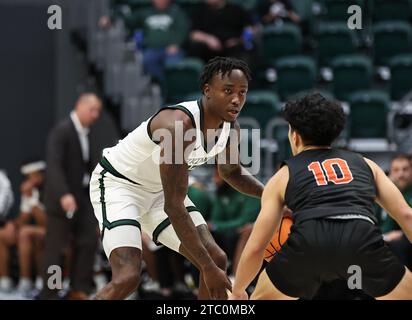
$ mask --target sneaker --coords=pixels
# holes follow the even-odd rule
[[[196,288],[195,282],[192,275],[188,273],[184,275],[184,281],[186,285],[189,289],[193,289],[192,290]]]
[[[13,286],[13,282],[11,278],[6,276],[2,277],[0,277],[0,291],[5,292],[11,292]]]
[[[185,284],[181,282],[176,282],[172,289],[173,296],[171,297],[174,299],[196,299],[196,297],[193,293],[193,290],[190,290]]]
[[[21,294],[27,294],[32,290],[33,286],[32,281],[28,278],[20,278],[20,279],[17,286],[16,291]]]
[[[108,282],[106,276],[104,274],[100,273],[101,274],[97,274],[94,276],[94,280],[96,287],[96,291],[100,291]]]
[[[70,290],[70,279],[68,278],[64,278],[62,285],[62,289],[68,291]]]
[[[35,289],[39,291],[41,291],[43,287],[43,281],[42,277],[38,276],[37,275],[35,282]]]
[[[160,284],[156,281],[153,280],[149,278],[141,285],[142,290],[146,291],[147,292],[160,292]]]
[[[174,284],[173,289],[174,291],[178,292],[182,292],[184,293],[189,291],[188,287],[183,283],[182,282],[178,282]]]
[[[138,300],[138,294],[136,289],[135,291],[131,293],[128,297],[125,298],[125,300]]]

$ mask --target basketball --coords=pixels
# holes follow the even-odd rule
[[[281,221],[279,229],[275,232],[270,242],[266,248],[265,251],[264,256],[263,258],[268,262],[270,262],[276,253],[276,252],[280,251],[283,244],[287,239],[290,233],[291,225],[292,227],[293,222],[292,218],[288,216],[284,216]]]

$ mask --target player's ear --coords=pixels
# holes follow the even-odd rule
[[[296,146],[301,145],[299,144],[303,144],[302,137],[298,134],[296,130],[293,132],[294,136],[294,141]]]
[[[295,155],[297,154],[297,150],[299,145],[300,136],[297,134],[295,130],[291,130],[290,135],[290,145],[292,152],[293,155]]]
[[[296,130],[292,130],[291,132],[292,136],[292,141],[296,149],[302,142],[301,136],[297,133],[297,131]]]
[[[294,144],[295,146],[296,142],[296,131],[292,129],[292,128],[289,123],[289,129],[288,134],[290,142]]]
[[[208,99],[210,99],[210,93],[211,89],[209,84],[207,83],[206,83],[203,88],[203,92],[204,96]]]

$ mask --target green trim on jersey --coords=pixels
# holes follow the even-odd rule
[[[150,124],[154,117],[162,111],[166,109],[171,109],[180,110],[187,114],[190,117],[193,127],[196,128],[196,123],[193,114],[185,107],[181,105],[175,105],[171,106],[168,106],[161,109],[152,116],[149,120],[147,126],[147,132],[149,137],[154,143],[159,144],[159,142],[153,140],[151,131],[150,130]]]
[[[199,108],[200,112],[200,130],[203,132],[202,130],[204,129],[204,113],[202,100],[201,98],[197,100],[197,104]],[[206,133],[204,133],[203,136],[203,138],[201,142],[203,144],[202,146],[205,151],[208,152],[207,148],[206,139]]]
[[[101,157],[103,158],[99,161],[99,163],[106,171],[110,173],[114,176],[128,181],[134,184],[139,185],[140,185],[139,183],[135,182],[128,178],[123,175],[116,170],[105,157]]]
[[[103,240],[104,234],[104,232],[106,228],[109,230],[118,226],[125,225],[130,225],[138,227],[140,231],[141,230],[141,226],[139,222],[137,220],[129,219],[122,219],[116,220],[112,222],[108,221],[107,216],[106,210],[105,193],[104,179],[105,175],[108,171],[109,170],[103,169],[100,173],[101,177],[98,179],[99,183],[100,195],[100,201],[102,209],[102,213],[103,221],[102,227],[101,240]]]
[[[171,223],[171,222],[168,216],[166,219],[165,219],[157,226],[153,232],[152,237],[154,243],[159,246],[162,243],[158,242],[158,238],[161,232],[168,227]],[[186,207],[188,213],[195,211],[200,211],[194,206],[190,206]]]

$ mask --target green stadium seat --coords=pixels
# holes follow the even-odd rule
[[[287,122],[282,118],[272,118],[267,125],[265,131],[265,136],[266,146],[265,150],[264,171],[264,175],[267,180],[276,172],[278,166],[282,161],[291,157],[292,155],[288,137],[289,126]]]
[[[350,111],[349,121],[350,125],[350,138],[387,138],[387,119],[389,108],[390,99],[387,93],[381,91],[371,90],[357,92],[349,97]]]
[[[331,60],[336,57],[340,55],[349,54],[355,54],[357,47],[357,41],[355,32],[347,27],[347,24],[343,22],[332,22],[328,23],[321,23],[319,26],[316,38],[317,40],[317,54],[318,60],[321,65],[329,65]]]
[[[257,120],[253,118],[249,117],[244,117],[241,113],[237,120],[241,129],[241,135],[239,144],[239,148],[240,154],[239,153],[240,162],[243,166],[249,170],[254,175],[258,174],[259,169],[262,150],[261,141],[262,134],[261,136],[260,126]]]
[[[398,55],[391,59],[389,63],[391,71],[391,77],[390,88],[391,98],[394,100],[399,100],[403,98],[408,92],[412,91],[412,54]]]
[[[290,99],[294,100],[295,99],[299,99],[309,94],[319,93],[320,94],[324,97],[328,99],[334,99],[334,96],[332,92],[322,89],[315,88],[310,90],[305,90],[297,93],[291,96]]]
[[[256,119],[260,126],[263,130],[270,119],[279,115],[280,111],[280,103],[278,97],[275,93],[271,91],[259,90],[249,91],[246,102],[241,112],[241,117],[248,117]]]
[[[306,1],[298,0],[291,0],[291,4],[292,4],[294,10],[300,18],[301,20],[300,27],[305,30],[310,34],[312,34],[315,26],[315,16],[313,12],[313,7],[314,1],[312,0],[304,0]]]
[[[336,98],[340,100],[346,101],[349,97],[350,94],[360,90],[369,89],[372,84],[373,76],[372,61],[367,57],[359,55],[348,55],[335,58],[331,63],[333,74],[333,91]]]
[[[303,56],[292,56],[279,59],[275,65],[277,73],[277,86],[278,92],[282,100],[286,99],[290,96],[298,92],[314,88],[317,77],[317,71],[316,64],[311,57]]]
[[[186,58],[177,63],[169,64],[165,66],[166,83],[165,87],[166,93],[166,101],[169,103],[174,103],[182,101],[187,95],[199,90],[199,78],[202,70],[203,64],[201,60],[193,58]]]
[[[302,37],[300,29],[296,25],[289,23],[279,26],[268,26],[263,29],[262,42],[261,51],[262,49],[263,56],[266,62],[272,61],[285,56],[300,54],[302,50]]]
[[[238,5],[242,7],[246,10],[252,10],[256,7],[258,0],[228,0],[229,3],[232,3]]]
[[[285,126],[279,126],[274,129],[274,133],[273,133],[275,138],[278,143],[277,160],[278,164],[279,163],[291,157],[292,156],[292,152],[288,136],[289,127],[287,125]]]
[[[197,100],[201,98],[202,98],[202,94],[201,94],[198,89],[197,91],[195,91],[186,95],[185,96],[183,100],[186,101],[190,101]]]
[[[374,59],[375,65],[387,65],[390,59],[396,55],[412,52],[411,51],[412,27],[407,22],[401,21],[392,21],[390,22],[382,22],[378,23],[373,27],[374,43]]]
[[[400,20],[404,20],[406,21],[410,19],[412,11],[412,0],[370,0],[371,4],[372,16],[374,21]]]
[[[308,0],[304,1],[300,0],[291,0],[292,5],[295,11],[303,21],[312,21],[313,19],[313,11],[312,13],[313,0]]]

